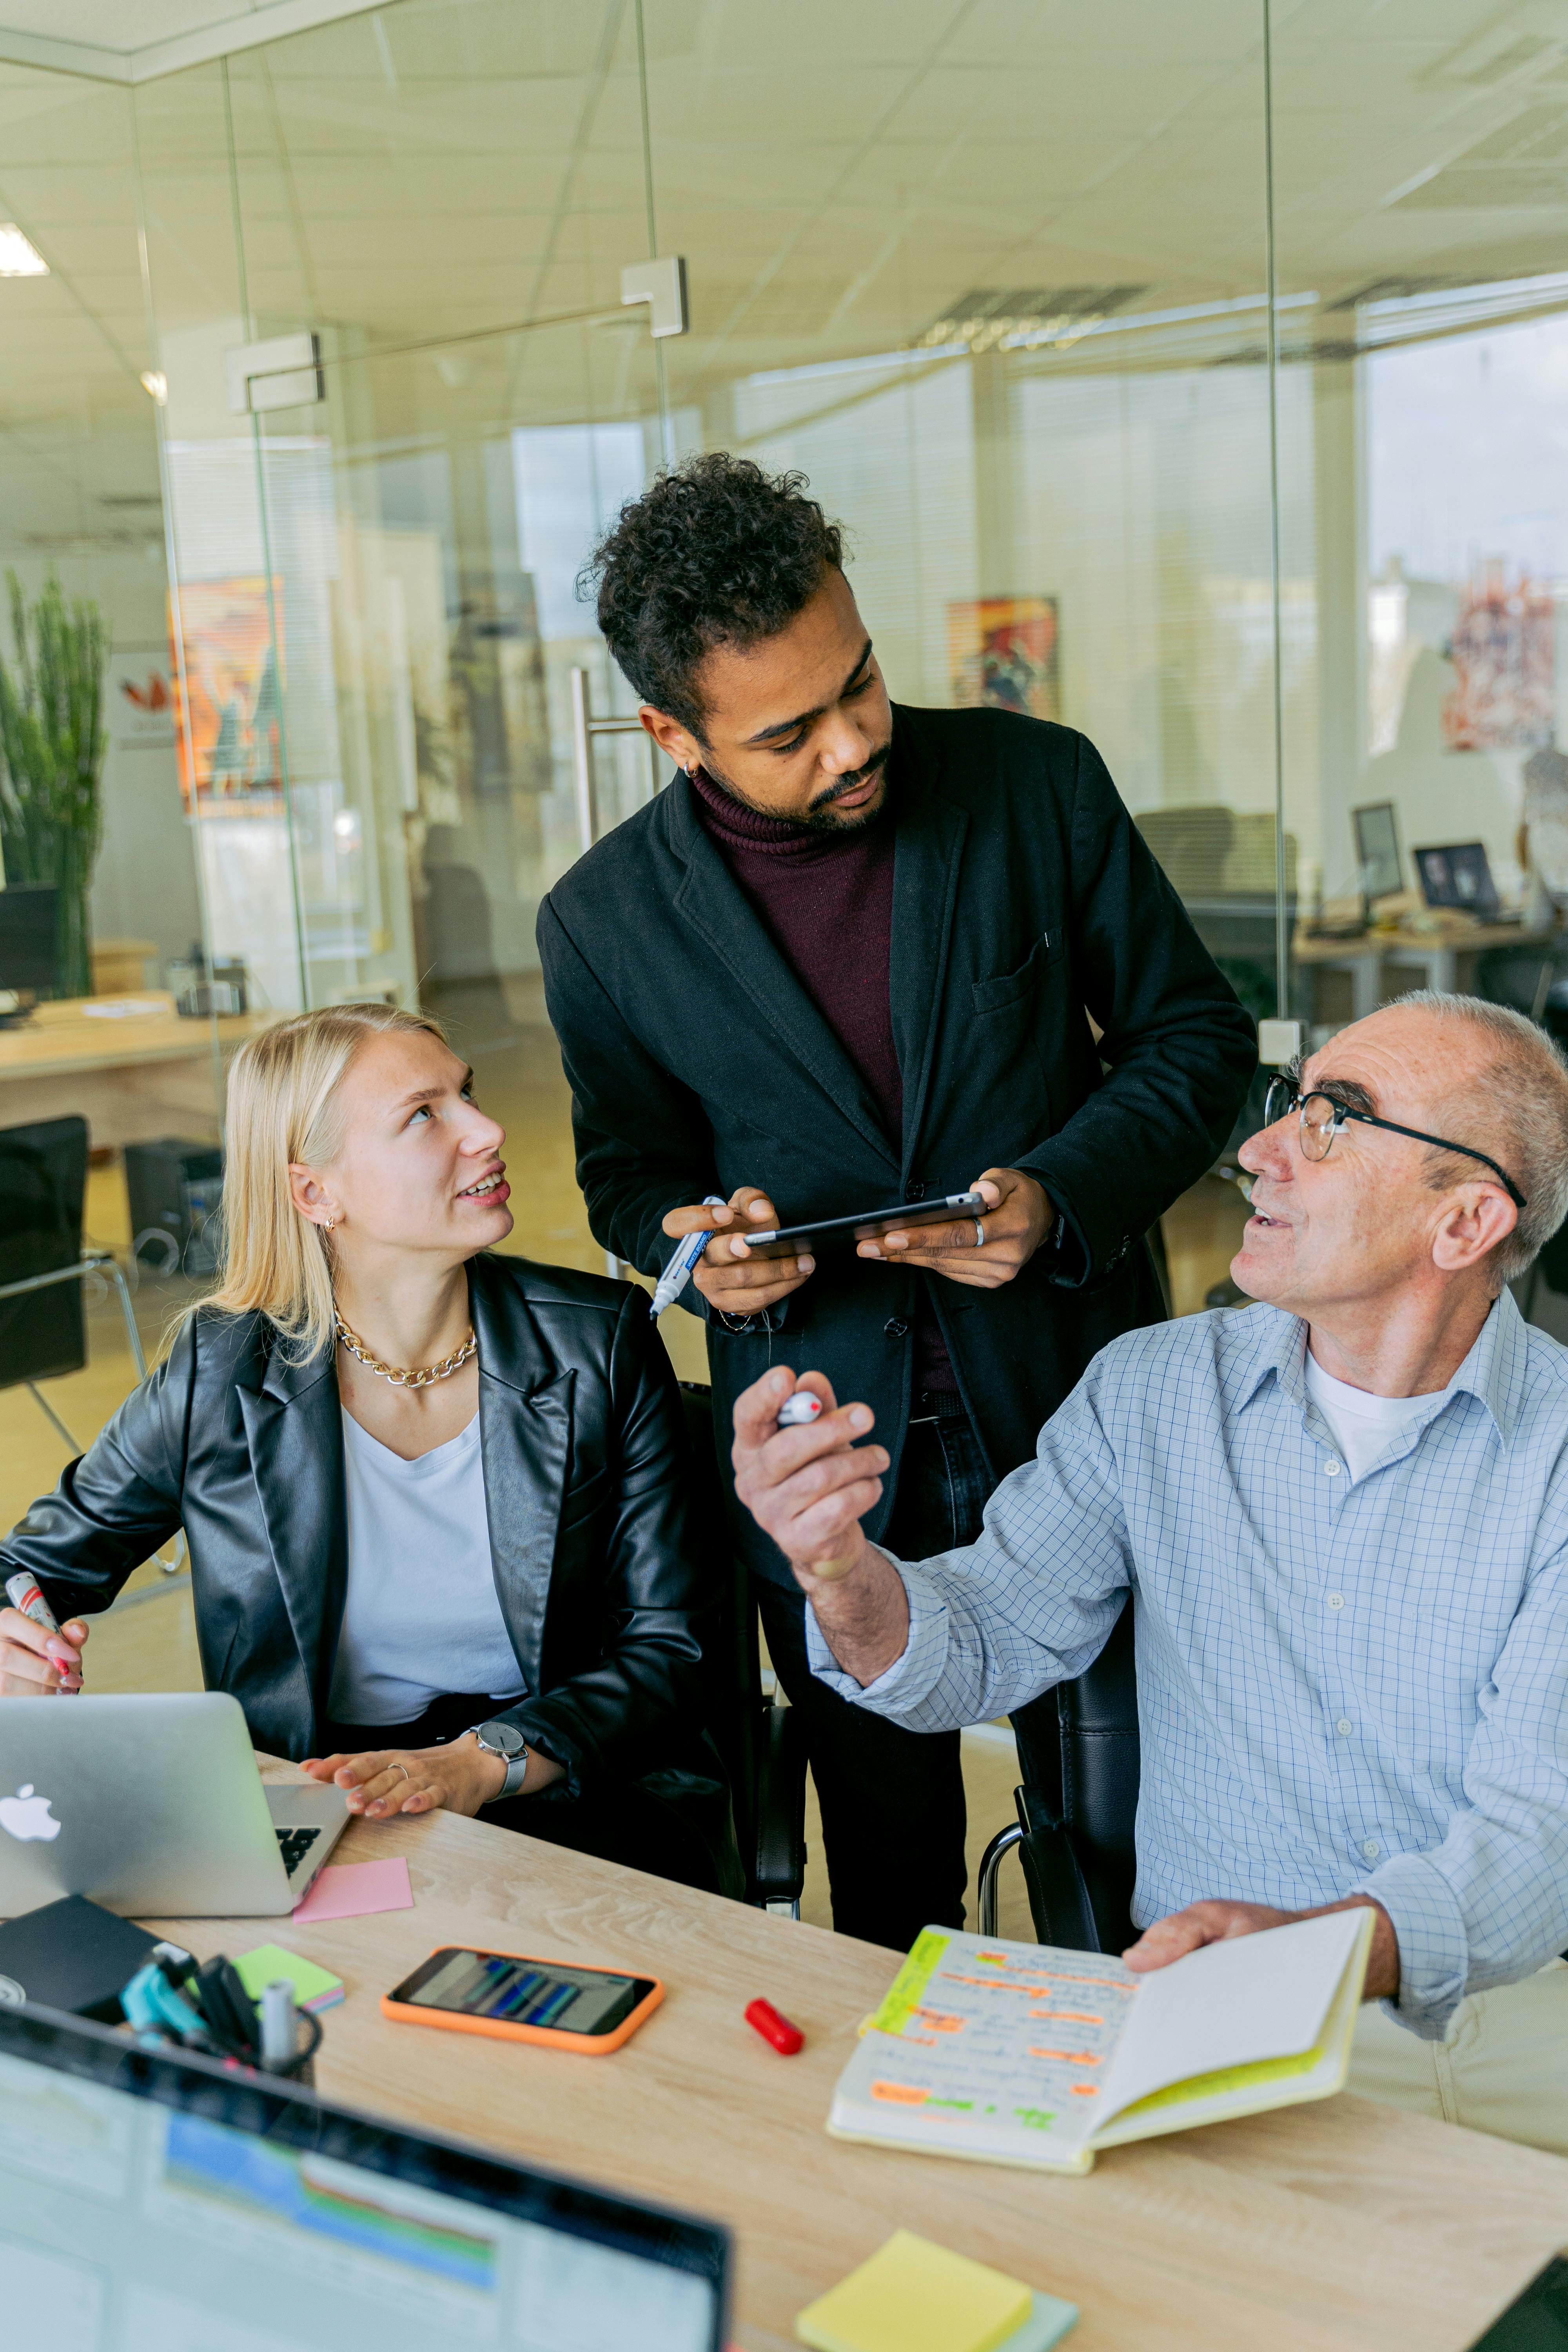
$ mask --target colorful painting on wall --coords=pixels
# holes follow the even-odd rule
[[[282,631],[282,582],[252,576],[185,584],[177,591],[177,631],[183,638],[184,687],[189,699],[188,713],[181,708],[181,669],[176,641],[174,598],[171,596],[171,662],[181,783],[187,813],[206,814],[256,811],[258,803],[276,804],[282,793],[279,685],[272,639],[272,617]]]
[[[1443,742],[1446,750],[1468,751],[1549,745],[1553,740],[1555,712],[1555,610],[1551,591],[1522,574],[1510,585],[1501,562],[1489,562],[1463,594],[1447,652],[1457,678],[1442,707]]]
[[[1058,599],[1047,596],[1012,596],[951,601],[947,607],[950,672],[954,703],[960,707],[990,706],[1054,721],[1060,717]]]
[[[174,707],[167,644],[160,641],[116,641],[105,694],[105,722],[111,745],[122,750],[170,749],[174,741]]]

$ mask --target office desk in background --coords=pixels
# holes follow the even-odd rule
[[[1372,930],[1353,938],[1311,937],[1303,925],[1296,927],[1290,952],[1296,963],[1310,970],[1344,972],[1351,980],[1350,1008],[1334,1025],[1366,1017],[1389,998],[1418,987],[1449,992],[1471,986],[1475,958],[1490,948],[1542,949],[1558,934],[1555,925],[1531,927],[1458,921],[1428,932]],[[1331,1017],[1319,1012],[1314,1001],[1313,1021]]]
[[[205,1956],[279,1940],[342,1976],[348,1999],[325,2013],[317,2084],[328,2098],[487,2143],[529,2161],[727,2221],[738,2242],[734,2340],[748,2352],[786,2352],[796,2313],[903,2225],[1080,2305],[1074,2352],[1214,2352],[1217,2346],[1292,2352],[1460,2352],[1568,2238],[1568,2162],[1342,2095],[1328,2102],[1111,2152],[1086,2179],[1060,2178],[837,2143],[824,2129],[834,2081],[896,1965],[889,1952],[537,1843],[481,1822],[438,1814],[378,1828],[351,1825],[334,1860],[405,1854],[416,1899],[413,1910],[308,1927],[283,1920],[147,1922]],[[377,2000],[433,1948],[448,1941],[658,1974],[667,2000],[621,2053],[592,2059],[384,2021]],[[782,2059],[742,2021],[743,2006],[762,1993],[805,2031],[805,2053]]]
[[[174,1134],[200,1142],[218,1139],[223,1076],[236,1050],[277,1015],[258,1013],[207,1020],[180,1018],[167,991],[138,991],[132,998],[69,1000],[41,1004],[25,1027],[0,1030],[0,1128],[79,1114],[88,1118],[91,1148],[115,1148]],[[155,1011],[120,1015],[91,1012],[89,1006],[127,1001],[156,1007]]]

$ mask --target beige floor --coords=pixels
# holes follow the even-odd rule
[[[508,1247],[540,1260],[604,1270],[574,1181],[567,1087],[534,989],[518,989],[502,1008],[495,1002],[449,1007],[454,1043],[474,1061],[479,1099],[507,1126],[516,1227]],[[171,1580],[151,1562],[132,1579],[120,1605],[94,1624],[88,1651],[88,1685],[94,1690],[199,1688],[201,1682],[186,1577]],[[1234,1186],[1207,1178],[1177,1203],[1163,1223],[1175,1311],[1201,1310],[1205,1290],[1224,1276],[1247,1211]],[[48,1383],[49,1402],[82,1446],[95,1436],[133,1383],[134,1370],[118,1308],[106,1286],[93,1284],[88,1298],[89,1361],[83,1370]],[[53,1485],[69,1454],[24,1386],[0,1391],[0,1528],[10,1528],[34,1496]],[[994,1730],[965,1737],[964,1769],[970,1819],[971,1889],[981,1852],[995,1830],[1012,1819],[1016,1761],[1007,1736]],[[124,1256],[131,1240],[122,1176],[114,1165],[92,1171],[85,1219],[89,1239]],[[155,1359],[169,1323],[193,1294],[188,1285],[142,1276],[134,1302],[148,1359]],[[663,1317],[660,1329],[680,1377],[707,1377],[702,1326],[678,1306]],[[802,1916],[818,1925],[831,1924],[814,1798],[806,1829],[812,1853]],[[1027,1914],[1016,1863],[1003,1870],[1002,1932],[1027,1934]]]

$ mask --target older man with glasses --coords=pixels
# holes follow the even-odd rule
[[[812,1426],[774,1428],[794,1373],[772,1372],[736,1404],[737,1490],[785,1552],[807,1597],[813,1670],[847,1698],[921,1731],[971,1724],[1019,1706],[1093,1660],[1131,1590],[1135,1612],[1142,1753],[1132,1968],[1156,1969],[1198,1945],[1354,1904],[1373,1906],[1376,1925],[1353,2078],[1363,2091],[1563,2153],[1568,2147],[1568,1350],[1522,1321],[1509,1290],[1568,1213],[1568,1064],[1522,1016],[1473,998],[1412,995],[1344,1031],[1270,1089],[1268,1125],[1244,1147],[1253,1212],[1231,1271],[1256,1305],[1131,1333],[1106,1347],[1040,1436],[1036,1458],[997,1487],[977,1543],[916,1564],[896,1562],[861,1534],[886,1463],[865,1405],[837,1405],[821,1375],[804,1376],[829,1408]]]

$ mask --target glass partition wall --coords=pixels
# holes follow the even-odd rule
[[[442,1010],[511,1132],[521,1248],[596,1265],[571,1174],[567,1104],[541,1003],[531,930],[539,899],[584,840],[572,709],[630,713],[574,581],[601,526],[665,459],[718,446],[801,470],[847,529],[856,589],[897,699],[996,700],[1085,728],[1255,1012],[1277,1010],[1276,791],[1264,57],[1258,8],[1237,0],[1177,22],[1138,10],[1137,50],[1052,8],[754,9],[668,0],[564,5],[405,0],[137,93],[151,286],[168,391],[163,423],[190,745],[215,950],[244,960],[279,1005],[383,992]],[[232,406],[234,352],[305,331],[321,354],[290,405]],[[619,307],[621,269],[656,252],[686,258],[690,331],[656,342],[646,309]],[[597,824],[616,822],[663,780],[641,743],[591,739]],[[1217,1183],[1199,1203],[1178,1304],[1195,1305],[1227,1256],[1240,1197]],[[677,1309],[666,1333],[695,1370],[700,1335]]]
[[[1279,383],[1301,387],[1282,407],[1282,470],[1300,485],[1299,535],[1287,538],[1285,593],[1313,616],[1300,725],[1287,731],[1285,788],[1308,878],[1295,939],[1297,1006],[1315,1038],[1388,995],[1422,984],[1473,989],[1559,1026],[1557,915],[1568,878],[1561,856],[1568,771],[1559,746],[1568,680],[1560,649],[1568,579],[1568,485],[1558,390],[1568,361],[1568,26],[1525,7],[1432,6],[1407,0],[1353,14],[1313,0],[1279,15],[1271,79],[1279,291]]]
[[[510,1131],[519,1249],[598,1266],[572,1175],[568,1099],[542,1002],[532,935],[538,900],[575,855],[665,781],[639,737],[584,729],[633,710],[574,583],[598,530],[663,461],[721,446],[802,471],[847,530],[854,584],[898,699],[1004,702],[1085,730],[1249,1010],[1299,1020],[1311,1039],[1412,983],[1477,985],[1555,1022],[1554,895],[1568,886],[1568,772],[1557,749],[1565,481],[1555,418],[1568,298],[1562,146],[1568,41],[1532,12],[1395,0],[1356,13],[1317,0],[1210,0],[1179,12],[1119,0],[1085,16],[1055,0],[948,0],[761,11],[734,0],[395,0],[126,91],[6,68],[0,217],[37,230],[54,275],[0,284],[0,560],[107,596],[127,686],[163,667],[163,719],[125,696],[110,752],[94,918],[101,938],[147,941],[149,986],[198,934],[214,971],[243,981],[248,1018],[374,993],[439,1011]],[[1243,1201],[1215,1176],[1164,1222],[1174,1304],[1192,1309],[1224,1275]],[[685,257],[689,331],[655,341],[647,306],[621,307],[621,271],[654,254]],[[216,1135],[224,1042],[214,1026],[204,1104],[159,1131]],[[666,1324],[683,1370],[700,1369],[700,1331],[678,1308]]]
[[[532,931],[540,899],[598,826],[617,822],[662,782],[641,732],[593,734],[584,776],[578,711],[599,724],[633,708],[574,585],[595,537],[664,456],[658,355],[647,310],[620,306],[622,268],[647,257],[647,163],[634,15],[561,5],[412,3],[174,78],[138,98],[151,289],[168,392],[163,415],[186,741],[215,950],[243,963],[279,1010],[377,996],[437,1012],[476,1069],[481,1099],[508,1127],[518,1250],[602,1269],[574,1183],[566,1089],[542,1003]],[[307,364],[279,373],[279,339],[303,335]]]
[[[78,1223],[84,1246],[113,1252],[132,1286],[138,1336],[148,1357],[195,1281],[184,1267],[171,1274],[169,1160],[148,1147],[169,1136],[208,1156],[220,1135],[222,1038],[194,1003],[179,1012],[171,980],[204,931],[197,869],[177,783],[166,614],[167,574],[153,376],[157,352],[139,249],[134,107],[129,89],[0,63],[0,660],[32,718],[50,710],[50,723],[0,754],[0,1286],[26,1277],[74,1251]],[[49,1294],[58,1311],[39,1320],[31,1302],[0,1305],[0,1528],[7,1528],[107,1419],[140,1375],[118,1297],[97,1274],[82,1285],[80,1321],[73,1295]],[[94,722],[83,705],[59,716],[58,685],[74,658],[94,672],[102,651],[101,697]],[[79,761],[101,775],[97,811],[65,782]],[[37,1399],[26,1385],[43,1348],[53,1377]],[[14,635],[19,608],[27,658]]]

